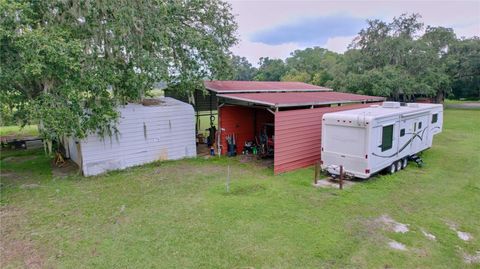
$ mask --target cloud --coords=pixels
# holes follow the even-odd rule
[[[478,22],[469,24],[460,25],[455,27],[456,26],[453,27],[457,37],[465,37],[480,36],[480,19],[478,19]]]
[[[295,43],[288,43],[277,45],[269,45],[262,43],[245,40],[240,44],[232,48],[232,52],[237,55],[245,56],[252,65],[258,66],[258,62],[260,57],[266,57],[280,59],[284,59],[288,57],[295,49],[300,49],[304,48]]]
[[[304,45],[321,44],[325,44],[330,38],[340,36],[351,36],[357,34],[366,24],[365,19],[342,15],[335,16],[325,16],[305,18],[289,23],[278,25],[268,29],[256,32],[251,35],[250,41],[262,43],[270,45],[277,45],[289,43],[295,43]]]
[[[329,50],[339,53],[343,53],[348,50],[348,46],[353,40],[356,36],[354,35],[352,36],[340,36],[328,38],[326,42],[323,47]]]
[[[239,27],[240,43],[231,50],[237,55],[244,56],[254,65],[258,65],[258,57],[285,58],[296,49],[303,49],[307,47],[320,46],[340,53],[345,51],[348,45],[361,29],[366,26],[365,19],[379,19],[390,22],[394,16],[398,16],[403,13],[421,13],[424,25],[452,27],[457,35],[469,37],[480,34],[480,1],[433,1],[429,0],[409,1],[396,0],[386,1],[328,0],[316,1],[294,0],[268,1],[248,0],[225,0],[231,3]],[[320,17],[324,20],[342,24],[344,28],[339,29],[322,24],[317,21]],[[292,36],[299,27],[301,35]],[[305,24],[312,28],[304,29]]]

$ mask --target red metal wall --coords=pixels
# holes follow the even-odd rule
[[[227,147],[226,136],[229,135],[235,134],[237,147],[237,155],[242,152],[245,141],[253,140],[255,136],[258,135],[260,128],[266,123],[274,123],[274,118],[273,114],[263,109],[258,109],[233,105],[224,105],[219,110],[219,128],[222,128],[221,133],[221,141],[222,149],[221,154],[227,154]]]
[[[312,165],[316,162],[320,160],[321,148],[321,134],[322,116],[326,113],[346,110],[367,107],[373,104],[371,103],[367,104],[357,104],[332,107],[326,107],[310,109],[305,109],[275,112],[275,144],[274,167],[274,173],[276,174]]]

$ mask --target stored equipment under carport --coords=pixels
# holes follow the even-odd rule
[[[392,174],[406,167],[410,158],[432,146],[433,136],[441,132],[443,120],[443,106],[439,104],[421,104],[415,103],[401,104],[397,102],[384,102],[382,106],[376,105],[366,108],[323,114],[321,157],[322,168],[335,177],[340,174],[340,166],[343,166],[345,174],[350,177],[367,178],[376,173],[385,169]]]

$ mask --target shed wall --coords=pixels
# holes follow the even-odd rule
[[[167,105],[155,106],[145,106],[138,104],[130,104],[120,109],[121,117],[117,125],[119,132],[118,136],[104,139],[96,135],[91,135],[81,142],[83,172],[85,176],[94,175],[110,170],[121,169],[158,160],[170,160],[196,156],[194,112],[192,106],[172,99],[168,98]]]
[[[321,127],[323,114],[333,112],[361,108],[370,106],[372,103],[367,104],[356,104],[333,107],[325,107],[310,109],[304,109],[275,112],[275,143],[274,166],[274,173],[276,174],[289,171],[300,168],[309,166],[320,160],[321,150]]]
[[[80,166],[80,158],[78,150],[78,146],[74,139],[72,138],[68,138],[67,141],[67,145],[69,153],[69,155],[68,157],[78,165]]]
[[[219,128],[222,128],[220,135],[222,149],[221,154],[227,154],[227,144],[226,139],[227,135],[235,134],[238,155],[242,152],[245,141],[254,140],[265,123],[274,123],[274,118],[273,114],[263,109],[233,105],[224,105],[219,110]]]

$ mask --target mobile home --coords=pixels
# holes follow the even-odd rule
[[[439,104],[423,104],[413,103],[403,104],[396,102],[385,102],[381,105],[375,105],[365,108],[344,111],[324,114],[322,121],[322,140],[321,153],[322,169],[327,170],[331,175],[336,176],[340,174],[340,166],[343,166],[343,170],[347,176],[362,178],[367,178],[376,173],[386,169],[391,173],[401,170],[407,166],[409,158],[431,147],[434,134],[442,132],[443,114],[443,106]]]
[[[67,138],[63,144],[65,155],[76,163],[81,169],[85,176],[96,175],[111,170],[123,169],[129,167],[159,160],[170,160],[196,156],[195,121],[193,107],[188,104],[168,97],[157,99],[149,99],[141,103],[130,103],[119,108],[120,118],[117,126],[118,134],[111,137],[100,137],[96,134],[92,134],[83,139]]]

